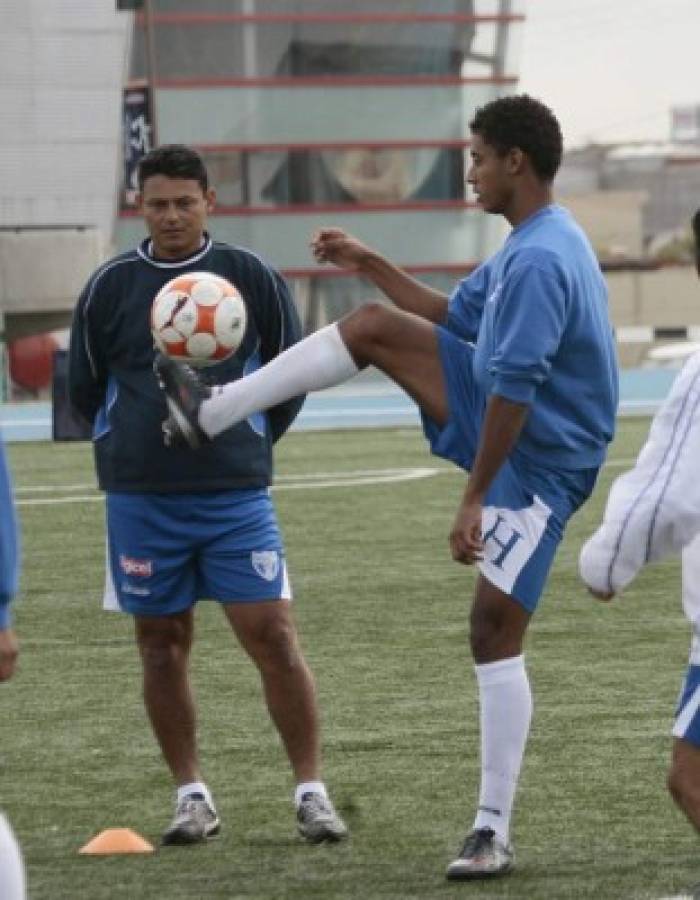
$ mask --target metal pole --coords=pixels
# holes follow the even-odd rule
[[[152,144],[155,148],[158,144],[157,117],[156,108],[156,61],[153,20],[152,0],[144,0],[143,10],[144,14],[145,48],[146,69],[150,100],[151,134]]]

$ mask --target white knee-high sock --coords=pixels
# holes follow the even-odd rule
[[[25,900],[26,895],[24,865],[18,843],[5,817],[0,813],[0,899],[5,900]]]
[[[491,827],[503,842],[508,842],[512,808],[532,715],[532,697],[522,655],[475,667],[479,687],[481,740],[481,784],[478,808],[473,828]]]
[[[203,403],[199,415],[199,424],[208,435],[212,437],[257,412],[267,409],[298,395],[340,384],[357,374],[359,370],[340,335],[337,325],[332,324],[317,331],[293,346],[253,373],[214,390],[212,397]]]

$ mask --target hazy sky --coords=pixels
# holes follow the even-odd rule
[[[548,103],[560,119],[567,147],[575,147],[591,141],[604,142],[637,139],[668,139],[670,132],[670,106],[700,103],[700,0],[526,0],[526,21],[522,31],[520,88]]]

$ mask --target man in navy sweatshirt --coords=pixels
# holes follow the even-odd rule
[[[162,356],[156,365],[172,416],[164,424],[167,439],[201,443],[249,415],[291,396],[341,383],[371,363],[386,373],[418,403],[432,451],[470,472],[448,540],[453,559],[467,565],[477,564],[480,571],[471,612],[471,647],[476,666],[481,712],[481,790],[473,827],[446,873],[449,879],[487,878],[504,874],[513,869],[514,855],[509,839],[511,813],[532,714],[531,692],[523,658],[523,640],[569,518],[589,496],[613,435],[618,394],[618,371],[605,282],[589,241],[567,211],[552,203],[552,184],[562,156],[562,134],[554,114],[540,102],[525,95],[500,98],[478,109],[471,123],[471,166],[467,177],[484,212],[503,216],[513,229],[501,249],[459,284],[449,297],[416,281],[379,254],[339,229],[321,229],[311,243],[318,262],[331,262],[371,280],[396,305],[369,304],[306,339],[251,376],[209,391],[191,372]]]
[[[200,768],[196,735],[196,708],[188,673],[197,603],[204,598],[218,601],[237,639],[258,667],[269,713],[278,730],[295,776],[294,800],[298,831],[311,843],[344,839],[348,830],[331,803],[321,776],[320,726],[314,680],[300,647],[291,607],[291,590],[281,533],[270,493],[273,444],[286,433],[304,401],[297,395],[223,434],[199,453],[164,448],[159,421],[166,409],[153,372],[154,349],[149,320],[154,296],[176,275],[206,271],[232,282],[246,302],[248,318],[244,339],[235,354],[207,369],[210,381],[226,381],[257,368],[297,341],[301,331],[293,301],[280,274],[251,250],[213,240],[205,228],[216,197],[199,153],[183,145],[164,145],[148,153],[139,163],[140,207],[148,235],[139,246],[108,261],[93,274],[82,292],[74,314],[69,353],[69,396],[74,407],[92,424],[94,457],[99,484],[105,492],[108,553],[106,607],[132,615],[142,666],[144,702],[161,751],[176,784],[175,816],[162,838],[167,846],[200,842],[220,832],[220,821],[212,795]]]

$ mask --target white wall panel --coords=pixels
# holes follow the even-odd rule
[[[3,127],[0,131],[0,228],[76,224],[97,226],[108,240],[113,230],[120,152],[121,95],[125,76],[127,46],[132,15],[117,12],[111,0],[2,0],[0,7],[0,107],[3,111]]]

